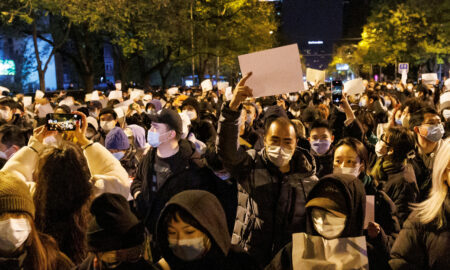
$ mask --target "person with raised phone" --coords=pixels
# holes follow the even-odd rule
[[[264,148],[257,153],[253,148],[247,151],[238,145],[239,133],[239,124],[243,101],[247,98],[253,96],[253,90],[245,83],[253,73],[249,73],[241,79],[234,90],[232,100],[223,106],[219,122],[217,151],[219,156],[223,161],[224,166],[238,182],[239,194],[237,216],[232,237],[232,244],[238,244],[247,251],[261,266],[265,266],[276,253],[287,243],[291,240],[291,235],[295,232],[304,231],[306,197],[318,180],[315,174],[314,160],[307,150],[297,147],[297,136],[294,124],[286,117],[274,118],[266,122],[264,129]]]

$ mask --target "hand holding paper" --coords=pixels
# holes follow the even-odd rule
[[[253,95],[253,90],[249,87],[245,85],[246,81],[251,77],[252,73],[253,72],[250,72],[241,79],[237,85],[234,91],[232,99],[229,106],[231,110],[237,111],[238,108],[243,101],[248,97],[252,97]]]

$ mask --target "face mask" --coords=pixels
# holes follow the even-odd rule
[[[278,146],[266,146],[266,150],[268,158],[274,165],[278,167],[282,167],[288,164],[291,159],[293,155],[294,151]]]
[[[160,136],[163,135],[167,134],[169,132],[163,133],[165,134],[160,134],[157,132],[153,132],[149,131],[147,136],[147,140],[150,146],[153,146],[151,147],[156,148],[160,146],[163,142],[160,141]]]
[[[402,123],[402,119],[400,117],[399,119],[395,119],[395,123],[396,125],[400,125],[401,127]]]
[[[8,160],[6,159],[8,159],[6,154],[2,151],[0,151],[0,159]]]
[[[379,157],[383,157],[382,156],[386,155],[387,151],[387,145],[383,142],[385,141],[380,140],[376,143],[375,148],[376,155]]]
[[[339,217],[325,210],[318,208],[314,208],[311,213],[312,218],[315,230],[321,235],[325,238],[330,239],[334,239],[341,235],[341,234],[345,228],[346,217]]]
[[[347,167],[334,167],[333,169],[333,173],[346,174],[352,175],[356,177],[358,177],[360,173],[360,167],[358,166],[353,168]]]
[[[0,250],[7,252],[11,252],[22,246],[27,239],[31,231],[31,227],[27,219],[23,218],[18,219],[11,219],[0,221]]]
[[[252,123],[252,114],[247,114],[246,123],[249,125],[253,124]]]
[[[115,127],[115,122],[113,121],[100,121],[100,126],[105,132],[109,132],[111,130]]]
[[[388,108],[390,107],[392,103],[391,100],[385,100],[385,107]]]
[[[389,84],[386,86],[388,90],[392,89],[392,85]]]
[[[200,238],[185,239],[177,241],[177,240],[168,239],[169,247],[176,256],[181,259],[187,261],[191,261],[199,258],[203,255],[206,250],[203,237],[198,237]]]
[[[216,98],[213,98],[214,102],[217,103],[218,103],[218,98],[214,97]]]
[[[47,145],[55,145],[55,147],[58,143],[58,140],[53,136],[49,136],[45,138],[44,137],[43,143]]]
[[[414,86],[410,85],[406,87],[408,88],[407,89],[411,91],[413,88],[413,87]]]
[[[331,141],[327,140],[317,140],[311,142],[311,147],[317,154],[322,155],[326,153],[329,149],[331,144]]]
[[[446,109],[444,110],[443,110],[442,114],[446,121],[448,121],[450,118],[450,109]]]
[[[423,137],[432,142],[438,142],[443,137],[444,133],[445,132],[442,124],[438,124],[440,125],[429,126],[427,129],[427,135]]]
[[[97,118],[98,117],[98,113],[94,112],[90,112],[89,115],[95,118]]]
[[[96,133],[88,130],[87,132],[86,130],[86,136],[89,140],[90,139],[95,136]]]
[[[289,101],[294,102],[296,102],[298,99],[299,98],[295,95],[291,95],[293,96],[289,96]]]
[[[367,101],[366,100],[362,100],[359,102],[359,106],[361,107],[365,107],[367,105]]]
[[[7,120],[9,120],[9,111],[7,110],[0,110],[0,119]]]
[[[121,160],[124,156],[126,154],[122,151],[120,152],[112,153],[112,154],[117,160]]]
[[[193,120],[196,116],[196,112],[192,111],[184,110],[183,112],[188,116],[190,120]]]

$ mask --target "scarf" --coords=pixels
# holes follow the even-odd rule
[[[372,177],[378,181],[387,181],[388,179],[388,175],[390,174],[394,174],[403,171],[404,167],[404,164],[400,163],[394,163],[390,160],[386,158],[382,157],[381,158],[377,160],[376,164],[373,167],[370,174]]]

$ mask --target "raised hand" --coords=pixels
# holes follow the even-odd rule
[[[251,71],[250,73],[246,74],[239,82],[233,92],[233,96],[232,98],[229,106],[231,110],[236,111],[237,111],[240,105],[246,98],[254,96],[253,95],[253,91],[250,87],[246,86],[245,85],[246,81],[251,77],[252,73]]]

